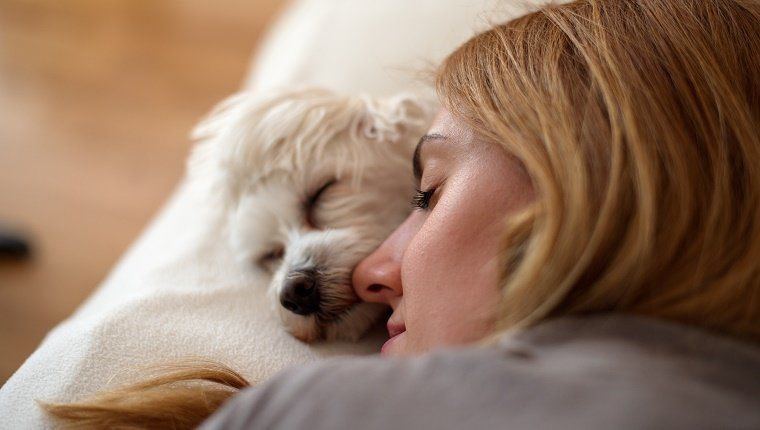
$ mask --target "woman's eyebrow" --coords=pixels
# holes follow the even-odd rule
[[[436,133],[430,133],[432,134],[427,134],[421,137],[415,149],[413,157],[413,169],[414,175],[418,182],[421,180],[422,173],[421,160],[421,150],[424,143],[430,140],[444,140],[448,138],[443,135]]]

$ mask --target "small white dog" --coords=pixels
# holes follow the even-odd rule
[[[432,103],[407,95],[380,100],[340,96],[325,90],[312,89],[287,92],[261,97],[246,93],[236,95],[223,102],[193,133],[200,141],[193,158],[194,169],[200,164],[212,169],[222,190],[220,194],[229,213],[229,241],[235,253],[243,262],[272,274],[269,290],[275,308],[287,330],[301,340],[335,339],[356,340],[382,315],[383,306],[359,302],[351,284],[351,274],[357,263],[375,249],[406,216],[410,210],[409,198],[414,190],[411,157],[417,140],[423,135],[434,114]]]

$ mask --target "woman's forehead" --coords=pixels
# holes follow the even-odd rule
[[[441,108],[435,117],[428,131],[428,134],[436,134],[446,136],[450,136],[463,137],[474,132],[465,123],[453,115],[446,108]]]

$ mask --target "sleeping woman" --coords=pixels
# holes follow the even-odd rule
[[[760,428],[760,131],[760,3],[749,0],[582,0],[563,5],[546,7],[477,35],[447,57],[438,70],[436,85],[443,108],[416,150],[412,164],[419,183],[411,216],[353,271],[353,286],[364,301],[387,304],[392,310],[382,357],[341,359],[289,370],[260,386],[247,389],[245,380],[223,365],[179,368],[167,375],[74,405],[48,405],[48,411],[66,422],[85,426],[194,427],[226,401],[201,427],[206,429],[279,428],[339,429],[346,428]]]

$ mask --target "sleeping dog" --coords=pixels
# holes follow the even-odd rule
[[[269,292],[273,305],[285,328],[296,338],[309,342],[321,339],[357,340],[385,311],[381,305],[360,302],[351,285],[351,273],[358,262],[374,250],[410,212],[409,198],[415,187],[410,161],[415,145],[427,128],[434,112],[432,104],[409,95],[380,99],[341,96],[325,90],[309,89],[279,93],[263,97],[247,93],[238,94],[224,101],[194,130],[194,137],[200,140],[192,159],[193,169],[211,169],[228,216],[229,244],[241,262],[271,275]]]

